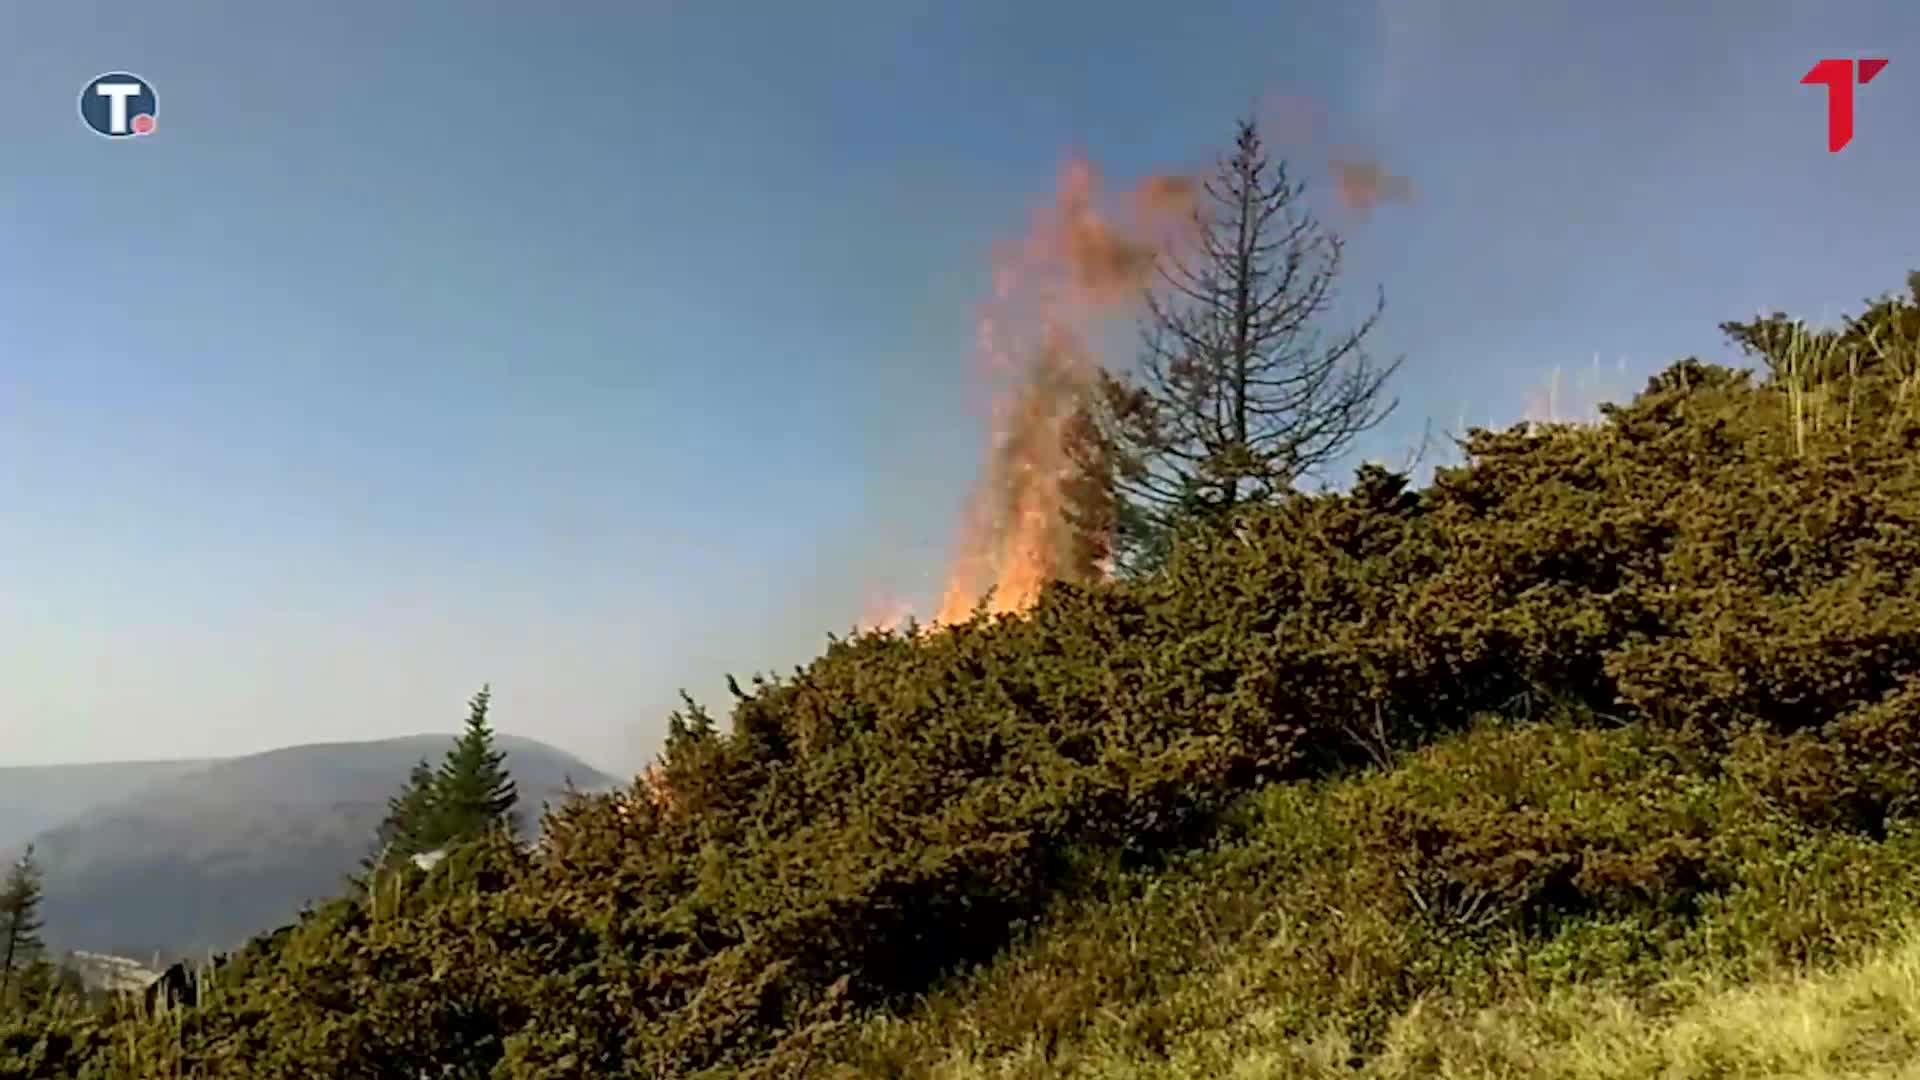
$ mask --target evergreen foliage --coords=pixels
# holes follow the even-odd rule
[[[506,765],[506,752],[496,747],[489,717],[491,689],[484,686],[471,700],[466,724],[436,769],[423,759],[414,765],[402,790],[388,800],[388,812],[377,831],[374,848],[363,866],[372,872],[403,864],[413,857],[445,849],[500,829],[516,836],[520,829],[517,788]]]
[[[16,989],[19,978],[44,952],[40,912],[43,896],[40,871],[35,859],[34,850],[30,845],[8,870],[0,885],[0,1006],[9,1002],[9,989]]]
[[[660,768],[672,797],[582,796],[549,815],[538,851],[489,832],[393,891],[330,901],[231,971],[177,1026],[49,1012],[0,1029],[0,1077],[182,1075],[263,1080],[320,1076],[634,1077],[830,1075],[856,1025],[912,1003],[1025,938],[1111,865],[1136,876],[1209,843],[1253,791],[1284,801],[1384,761],[1397,770],[1301,810],[1300,850],[1286,860],[1295,963],[1275,968],[1272,1024],[1308,1024],[1307,1009],[1352,1020],[1358,1053],[1423,989],[1486,977],[1581,977],[1609,964],[1654,974],[1673,949],[1762,942],[1751,955],[1803,961],[1905,902],[1875,869],[1910,862],[1920,757],[1920,358],[1905,332],[1920,324],[1920,278],[1909,296],[1885,301],[1833,334],[1766,320],[1729,328],[1763,360],[1757,374],[1685,359],[1592,425],[1469,432],[1463,462],[1415,491],[1402,476],[1369,466],[1346,492],[1283,496],[1174,547],[1163,574],[1109,585],[1054,587],[1025,618],[986,618],[919,637],[882,633],[835,641],[809,666],[738,689],[727,732],[692,704],[676,718]],[[1580,719],[1572,734],[1479,732],[1471,722],[1485,712],[1527,713],[1544,701]],[[500,813],[503,793],[486,753],[467,752],[475,794],[454,805]],[[1148,1045],[1166,1045],[1179,1021],[1161,1012]],[[483,745],[484,692],[467,737]]]
[[[378,869],[432,849],[438,826],[433,819],[436,774],[424,757],[413,766],[403,790],[389,798],[387,815],[377,829],[375,850],[365,861],[365,870]]]
[[[433,785],[433,817],[437,830],[438,846],[474,837],[500,827],[513,834],[519,830],[518,791],[505,765],[506,752],[496,747],[488,715],[491,699],[490,687],[483,686],[470,701],[470,712],[463,731],[440,766]]]

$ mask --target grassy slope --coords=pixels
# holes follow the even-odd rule
[[[1519,919],[1485,932],[1448,932],[1409,918],[1407,890],[1392,887],[1393,861],[1366,843],[1370,807],[1418,792],[1435,799],[1461,797],[1434,781],[1476,774],[1476,763],[1527,763],[1531,778],[1491,776],[1499,800],[1523,808],[1552,798],[1585,815],[1604,817],[1640,791],[1620,784],[1660,744],[1642,731],[1492,725],[1429,749],[1395,770],[1312,787],[1279,785],[1247,799],[1210,848],[1158,869],[1096,871],[1083,897],[1062,904],[1027,940],[898,1017],[873,1017],[835,1047],[819,1075],[918,1077],[942,1080],[1031,1077],[1890,1077],[1920,1074],[1920,832],[1898,831],[1880,841],[1753,821],[1723,852],[1724,879],[1695,913],[1600,912],[1531,926]],[[1754,814],[1737,782],[1681,771],[1674,779],[1729,817]]]

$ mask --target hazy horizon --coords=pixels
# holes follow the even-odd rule
[[[381,735],[365,739],[327,739],[290,743],[230,754],[202,756],[178,756],[88,759],[77,761],[51,761],[24,763],[0,762],[0,770],[11,768],[36,768],[110,767],[124,765],[212,764],[282,752],[343,745],[369,746],[387,743],[404,743],[433,738],[445,738],[450,743],[461,735],[460,730],[450,727],[444,730],[420,730]],[[523,732],[495,727],[495,738],[509,754],[509,768],[513,743],[520,741],[531,741],[565,751],[596,770],[607,771],[605,764]],[[611,774],[618,776],[620,769]]]
[[[1323,119],[1312,140],[1271,132],[1324,205],[1329,151],[1365,154],[1411,180],[1411,202],[1326,220],[1350,239],[1346,292],[1388,297],[1377,352],[1404,355],[1399,412],[1353,455],[1402,461],[1426,427],[1520,420],[1558,366],[1573,380],[1597,362],[1620,393],[1679,356],[1730,359],[1715,324],[1764,310],[1834,318],[1920,269],[1910,205],[1920,154],[1903,130],[1920,92],[1920,10],[1883,3],[1585,4],[1492,0],[1463,11],[1416,4],[1187,4],[843,1],[827,16],[762,5],[298,5],[220,0],[184,14],[38,2],[7,9],[0,79],[9,140],[0,222],[0,765],[218,757],[456,728],[475,689],[493,684],[495,725],[629,773],[655,753],[682,686],[724,716],[723,677],[803,663],[879,594],[909,592],[925,612],[982,451],[971,325],[994,243],[1017,235],[1066,152],[1079,149],[1116,180],[1208,163],[1252,102],[1311,101]],[[154,136],[113,142],[84,130],[74,101],[91,77],[117,69],[150,78],[161,102]],[[1826,153],[1824,93],[1797,80],[1825,56],[1887,56],[1888,69],[1860,93],[1854,144]]]

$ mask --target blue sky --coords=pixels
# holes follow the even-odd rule
[[[1388,292],[1379,350],[1406,356],[1399,414],[1359,451],[1396,461],[1433,424],[1516,420],[1553,369],[1626,368],[1621,389],[1680,354],[1725,355],[1714,324],[1763,308],[1835,316],[1920,269],[1914,107],[1920,104],[1920,6],[1889,3],[1244,2],[825,0],[815,3],[163,3],[137,6],[21,0],[0,18],[0,764],[241,753],[294,743],[452,729],[479,683],[494,682],[498,724],[628,770],[652,754],[679,686],[718,703],[721,676],[804,661],[878,589],[928,590],[981,454],[970,327],[993,242],[1016,234],[1072,146],[1119,179],[1208,160],[1252,100],[1311,97],[1327,116],[1318,142],[1280,148],[1324,191],[1325,143],[1364,148],[1413,181],[1414,200],[1359,220],[1330,217],[1350,238],[1348,288]],[[93,75],[118,69],[147,76],[160,94],[158,133],[144,140],[104,141],[79,125],[75,96]],[[1821,56],[1889,57],[1860,100],[1855,144],[1827,154],[1822,93],[1796,81]]]

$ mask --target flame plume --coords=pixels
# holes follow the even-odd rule
[[[1099,176],[1089,161],[1071,157],[1061,169],[1054,205],[1037,215],[1022,244],[996,253],[994,298],[980,314],[980,355],[989,376],[1004,384],[997,397],[993,435],[979,484],[967,508],[957,549],[933,623],[963,622],[989,593],[989,613],[1024,613],[1051,579],[1090,580],[1104,576],[1110,539],[1075,513],[1074,499],[1096,500],[1105,493],[1098,477],[1090,476],[1084,427],[1100,368],[1087,340],[1095,321],[1131,312],[1151,282],[1157,258],[1193,219],[1195,184],[1183,176],[1150,176],[1114,214],[1101,213]]]

